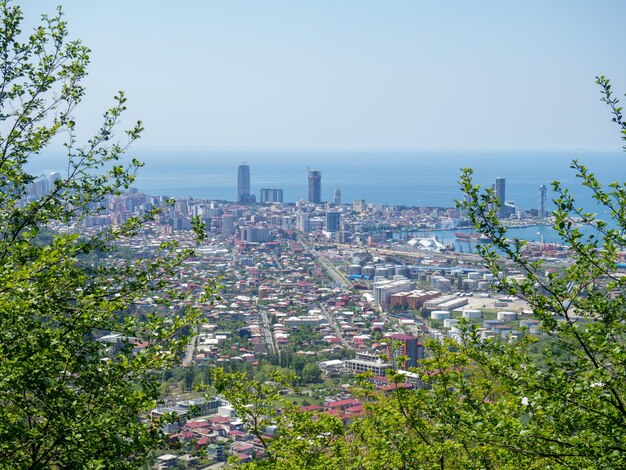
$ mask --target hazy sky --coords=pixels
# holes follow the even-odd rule
[[[619,134],[600,98],[593,76],[603,74],[612,78],[615,91],[626,92],[626,41],[624,37],[625,1],[498,1],[298,0],[214,1],[191,0],[23,1],[25,12],[29,18],[62,3],[72,36],[80,38],[93,50],[87,94],[78,115],[82,129],[92,129],[118,89],[127,91],[129,110],[125,123],[141,117],[147,127],[141,146],[237,148],[395,148],[620,149]]]

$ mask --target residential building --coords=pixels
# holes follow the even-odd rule
[[[264,188],[260,190],[260,203],[273,203],[277,202],[282,203],[283,201],[283,190],[281,189]]]

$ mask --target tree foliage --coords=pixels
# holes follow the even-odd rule
[[[551,270],[545,259],[531,258],[525,241],[509,238],[505,224],[497,218],[498,202],[493,191],[473,184],[471,169],[462,170],[460,185],[466,197],[461,204],[478,230],[490,238],[491,244],[478,247],[486,268],[494,274],[497,291],[525,299],[533,310],[544,336],[541,340],[527,333],[520,339],[484,339],[476,325],[463,321],[457,325],[462,331],[461,340],[429,341],[428,356],[416,370],[426,385],[414,391],[397,387],[389,393],[378,392],[365,378],[353,392],[364,403],[365,415],[355,419],[341,432],[317,429],[320,435],[333,436],[332,465],[354,469],[405,468],[626,468],[626,277],[618,272],[618,264],[626,247],[626,183],[603,184],[578,160],[570,164],[583,188],[590,191],[600,210],[607,209],[611,220],[599,220],[595,214],[577,206],[571,191],[554,181],[553,226],[569,253],[569,260],[560,270]],[[307,455],[319,453],[318,449],[301,447],[305,431],[294,431],[302,413],[288,409],[277,419],[268,413],[265,417],[286,432],[267,442],[274,462],[286,468],[298,468]],[[626,127],[618,101],[612,94],[609,79],[597,77],[603,100],[610,107],[613,119],[626,142]],[[325,460],[316,459],[308,468],[330,468]],[[406,379],[392,372],[389,379],[398,384]],[[254,404],[253,395],[243,400]]]
[[[115,97],[113,107],[104,113],[101,126],[85,144],[79,146],[72,114],[85,93],[82,83],[89,60],[89,50],[78,41],[71,41],[60,9],[52,16],[43,15],[39,26],[29,34],[20,30],[23,19],[19,6],[0,0],[0,468],[136,468],[161,438],[157,428],[139,418],[155,401],[160,370],[173,364],[188,340],[180,332],[196,324],[200,314],[193,308],[165,317],[151,313],[144,322],[127,313],[136,302],[157,292],[164,306],[184,299],[184,294],[168,286],[191,250],[169,242],[162,245],[156,257],[135,258],[134,262],[86,264],[86,255],[111,253],[117,243],[134,238],[159,210],[129,220],[124,224],[88,237],[77,230],[84,218],[102,211],[106,196],[116,195],[130,186],[141,163],[134,159],[124,163],[122,158],[129,145],[139,137],[143,127],[140,122],[117,137],[117,126],[127,102],[122,92]],[[66,170],[46,194],[34,198],[27,192],[35,178],[27,172],[30,160],[44,158],[48,145],[65,138]],[[108,332],[118,334],[119,342],[112,344],[97,340]],[[75,228],[60,232],[60,226]],[[46,237],[38,236],[46,227]]]

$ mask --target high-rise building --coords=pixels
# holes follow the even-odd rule
[[[335,206],[340,206],[341,204],[341,190],[338,185],[334,193],[334,197],[333,202]]]
[[[308,173],[308,201],[317,204],[321,203],[321,171],[311,170]]]
[[[222,216],[222,236],[229,236],[235,234],[235,227],[236,215],[226,214]]]
[[[308,214],[302,213],[297,213],[296,218],[296,229],[304,233],[307,233],[311,231],[311,227],[310,220]]]
[[[364,212],[366,209],[366,204],[365,200],[364,200],[360,199],[362,200],[355,200],[353,203],[353,210],[356,212]]]
[[[263,243],[271,241],[271,235],[270,230],[266,227],[258,227],[248,226],[240,232],[240,240],[255,243]]]
[[[495,183],[494,189],[496,198],[499,204],[498,215],[500,217],[505,217],[506,213],[505,200],[505,178],[497,177]]]
[[[248,165],[244,163],[243,165],[239,165],[238,169],[237,192],[237,202],[254,202],[251,200],[250,187],[250,169]]]
[[[338,232],[340,228],[340,219],[341,213],[333,211],[326,212],[326,231],[331,232]]]
[[[396,368],[405,367],[416,367],[418,360],[424,357],[423,347],[416,337],[404,334],[393,334],[388,337],[392,343],[388,345],[388,352],[390,359],[402,356],[409,358],[403,364],[394,364]],[[392,364],[396,361],[392,360]]]
[[[260,190],[260,202],[263,203],[283,202],[283,189],[274,189],[264,188]]]
[[[538,218],[545,218],[547,215],[546,207],[547,193],[547,189],[545,185],[540,185],[538,192]]]

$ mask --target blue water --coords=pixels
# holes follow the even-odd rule
[[[553,197],[550,185],[552,180],[559,180],[577,193],[577,204],[594,211],[595,206],[588,191],[582,189],[568,163],[576,158],[592,169],[603,183],[626,179],[626,154],[619,152],[515,152],[493,151],[313,151],[155,150],[143,150],[139,148],[130,154],[145,162],[145,167],[141,169],[135,184],[137,188],[150,194],[225,200],[235,200],[236,194],[238,165],[246,162],[250,165],[251,191],[259,197],[260,188],[283,188],[285,203],[307,198],[307,168],[322,171],[322,200],[331,200],[336,187],[341,187],[343,203],[347,203],[357,199],[365,199],[367,203],[414,206],[451,207],[461,195],[457,185],[461,167],[472,167],[475,171],[475,182],[489,188],[497,176],[506,178],[506,200],[513,200],[521,209],[537,208],[537,190],[540,184],[548,185],[548,201]],[[30,166],[33,173],[63,169],[58,157],[40,158]]]
[[[566,244],[551,226],[543,225],[525,227],[511,228],[507,229],[507,237],[511,239],[516,238],[529,241],[540,242],[548,244],[556,243],[557,244]],[[435,236],[440,241],[445,244],[454,244],[457,252],[472,253],[476,252],[477,243],[462,239],[458,239],[455,234],[458,232],[475,233],[475,230],[465,229],[445,230],[437,230],[413,233],[412,236],[421,237],[428,237]],[[578,228],[583,234],[587,235],[592,233],[597,234],[597,232],[584,225]]]

